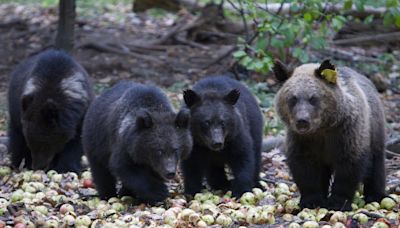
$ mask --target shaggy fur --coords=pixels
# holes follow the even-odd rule
[[[286,139],[286,145],[287,161],[295,182],[298,186],[301,194],[300,206],[304,208],[326,207],[337,210],[351,210],[351,203],[357,187],[360,182],[364,183],[364,191],[366,202],[378,201],[385,196],[385,182],[384,149],[385,135],[384,126],[385,122],[383,108],[377,92],[373,84],[364,76],[347,67],[340,67],[336,69],[338,74],[337,84],[329,83],[318,75],[322,70],[318,64],[305,64],[298,67],[290,74],[288,70],[280,67],[281,64],[277,64],[274,69],[276,75],[284,84],[276,95],[275,106],[278,114],[285,124],[287,132]],[[330,195],[328,191],[332,176],[334,177]],[[329,62],[325,61],[321,67],[330,67]]]
[[[59,51],[47,51],[31,58],[17,66],[11,77],[8,94],[9,108],[9,125],[8,129],[9,139],[9,148],[12,164],[16,168],[21,166],[23,160],[26,167],[36,169],[53,169],[59,172],[65,172],[70,171],[79,172],[81,168],[80,161],[82,153],[80,136],[82,122],[87,109],[93,97],[93,92],[86,71],[68,55]]]
[[[257,102],[254,97],[247,88],[237,81],[227,77],[209,77],[198,82],[194,85],[193,90],[185,90],[184,97],[186,105],[183,109],[189,108],[192,116],[191,127],[194,143],[193,150],[190,157],[182,163],[185,189],[185,193],[192,195],[201,191],[203,177],[206,177],[208,183],[212,189],[232,190],[234,196],[238,197],[245,192],[250,190],[258,184],[260,168],[260,159],[263,125],[263,120],[261,112]],[[234,178],[231,184],[227,179],[224,168],[226,164],[232,171]]]
[[[88,157],[92,173],[97,190],[102,198],[109,198],[116,195],[116,181],[120,180],[123,186],[120,195],[133,195],[143,202],[152,204],[163,200],[167,197],[168,193],[164,180],[173,178],[180,158],[188,156],[192,147],[192,140],[189,128],[190,115],[188,111],[182,111],[176,114],[165,94],[159,88],[124,81],[117,84],[97,98],[90,107],[85,119],[82,137],[84,150]]]

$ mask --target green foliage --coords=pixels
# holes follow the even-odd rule
[[[251,81],[245,82],[253,94],[255,95],[259,102],[262,111],[264,116],[264,135],[276,135],[282,132],[284,128],[284,124],[283,123],[276,114],[274,108],[274,104],[273,106],[275,94],[266,83],[255,83]]]
[[[293,1],[281,0],[275,1],[286,6],[290,4],[290,8],[289,12],[278,12],[267,9],[261,4],[269,1],[237,0],[242,2],[247,21],[252,21],[256,22],[256,28],[257,36],[250,43],[249,40],[239,40],[238,49],[233,55],[240,63],[248,69],[263,73],[270,71],[273,65],[273,59],[278,58],[283,60],[293,57],[303,63],[311,61],[308,50],[314,50],[323,49],[329,46],[329,41],[332,36],[344,26],[347,21],[360,19],[344,14],[350,9],[362,11],[367,7],[386,7],[386,12],[382,15],[384,26],[395,25],[400,27],[400,23],[399,0],[374,1],[370,0],[359,0],[355,1],[349,0],[342,1],[338,0],[331,1],[323,0],[293,0]],[[325,8],[333,5],[331,4],[342,4],[342,10],[338,12],[331,12]],[[371,23],[374,18],[373,15],[364,18],[363,23]]]

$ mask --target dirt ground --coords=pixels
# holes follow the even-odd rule
[[[173,17],[160,19],[147,17],[143,19],[128,12],[121,12],[126,14],[122,21],[118,20],[113,16],[103,15],[96,20],[87,20],[78,18],[75,34],[76,38],[74,56],[87,70],[96,83],[108,84],[116,80],[128,78],[142,82],[153,83],[163,86],[169,86],[177,82],[196,79],[202,75],[219,73],[225,69],[217,65],[206,68],[209,63],[221,52],[225,51],[230,45],[217,44],[204,46],[201,48],[191,47],[187,45],[160,45],[147,49],[136,49],[138,55],[149,56],[159,62],[148,61],[127,55],[106,52],[90,46],[105,44],[110,44],[121,47],[126,46],[139,45],[155,39],[169,28],[173,22]],[[3,4],[0,8],[0,91],[6,90],[7,79],[10,72],[17,64],[25,58],[41,51],[52,47],[56,32],[57,18],[55,8],[43,8],[32,6],[22,6]]]

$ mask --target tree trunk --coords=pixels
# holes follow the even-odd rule
[[[59,5],[59,16],[57,34],[56,38],[55,47],[57,49],[63,50],[67,52],[71,52],[73,50],[74,44],[74,33],[75,15],[76,17],[75,8],[75,0],[60,0]]]

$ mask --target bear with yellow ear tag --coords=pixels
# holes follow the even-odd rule
[[[283,84],[276,96],[275,105],[278,114],[286,126],[286,148],[287,162],[294,180],[298,186],[301,196],[300,207],[307,208],[325,207],[336,210],[351,210],[351,204],[358,184],[363,183],[366,202],[379,201],[385,196],[385,168],[384,163],[385,121],[382,104],[375,87],[366,77],[347,67],[335,67],[328,59],[319,64],[305,64],[291,70],[278,60],[273,68],[276,78]],[[331,178],[333,182],[330,189],[330,182]]]

